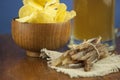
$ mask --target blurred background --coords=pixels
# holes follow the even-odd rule
[[[10,34],[11,32],[11,22],[12,18],[19,16],[18,15],[19,8],[23,5],[22,2],[22,0],[0,0],[1,1],[0,4],[0,34]],[[120,0],[116,0],[115,13],[115,26],[116,28],[120,27]],[[68,8],[68,10],[71,10],[72,8],[71,4],[72,6],[72,0],[61,0],[61,2],[63,2],[67,4]]]

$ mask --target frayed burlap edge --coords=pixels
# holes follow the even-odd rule
[[[44,49],[44,50],[50,58],[48,59],[49,61],[48,62],[48,66],[53,69],[54,69],[58,72],[61,72],[68,75],[72,78],[75,77],[73,78],[80,77],[91,77],[102,76],[115,72],[119,72],[120,66],[120,55],[116,55],[114,54],[95,63],[92,68],[91,71],[87,72],[85,72],[83,68],[71,69],[69,67],[69,69],[61,67],[57,67],[49,65],[49,62],[54,59],[60,56],[61,54],[61,53],[54,51],[52,51]]]

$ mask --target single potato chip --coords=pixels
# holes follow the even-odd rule
[[[41,10],[43,10],[43,7],[42,6],[30,3],[29,4],[36,9]]]
[[[29,0],[23,0],[23,4],[25,5],[28,4]]]
[[[36,9],[31,6],[28,4],[24,5],[24,6],[20,8],[19,13],[19,18],[24,18],[22,17],[30,16]]]
[[[55,4],[50,5],[44,8],[49,8],[56,9],[56,11],[59,5],[59,3],[55,3]]]
[[[21,22],[28,22],[28,21],[30,18],[30,16],[27,16],[22,18],[16,19],[16,21]]]
[[[73,10],[69,12],[67,10],[65,18],[64,22],[65,21],[67,21],[75,17],[76,16],[76,12]]]
[[[44,8],[45,13],[53,17],[54,19],[57,13],[57,6],[53,6],[56,4],[52,5],[48,7]]]
[[[56,3],[51,5],[50,5],[44,8],[44,11],[49,14],[53,17],[54,17],[54,20],[57,13],[57,11],[59,4],[60,3]]]
[[[59,4],[57,11],[57,13],[55,19],[56,22],[63,22],[64,20],[65,19],[67,6],[63,3],[61,4]]]
[[[36,9],[41,10],[43,10],[43,6],[42,2],[44,1],[40,0],[30,0],[29,3],[30,5]]]
[[[56,16],[55,21],[58,22],[64,22],[65,17],[66,15],[66,11],[63,11],[62,13]]]
[[[46,7],[47,7],[51,5],[53,5],[60,2],[58,1],[60,0],[46,0],[45,8]]]

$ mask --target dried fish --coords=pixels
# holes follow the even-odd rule
[[[101,59],[106,57],[110,55],[111,55],[111,54],[113,50],[111,49],[110,48],[108,45],[104,44],[101,43],[101,37],[97,38],[93,38],[83,42],[83,43],[80,44],[74,47],[71,47],[70,50],[68,50],[65,52],[58,58],[53,61],[51,61],[51,65],[56,66],[64,66],[68,65],[68,66],[72,64],[81,65],[83,65],[79,67],[84,67],[85,72],[86,71],[90,71],[94,63]]]

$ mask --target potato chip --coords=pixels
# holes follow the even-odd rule
[[[64,22],[65,21],[67,21],[71,19],[76,16],[76,12],[73,10],[69,12],[67,10],[65,18]]]
[[[50,15],[51,17],[55,18],[57,11],[53,9],[49,8],[44,10],[46,14]]]
[[[19,17],[21,18],[31,15],[36,9],[31,6],[28,4],[24,5],[24,6],[20,8],[19,13]]]
[[[23,22],[28,22],[28,21],[30,18],[30,16],[27,16],[22,18],[16,19],[16,21]]]
[[[71,11],[69,12],[67,11],[67,7],[64,3],[60,3],[59,0],[23,0],[23,2],[24,6],[20,8],[19,13],[19,19],[15,19],[18,21],[22,22],[35,23],[51,23],[62,22],[67,21],[71,19],[76,15],[75,11]]]
[[[59,5],[59,3],[55,3],[55,4],[50,5],[44,8],[49,8],[56,9],[56,11]]]
[[[28,4],[29,0],[23,0],[23,4],[25,5]]]
[[[34,12],[30,17],[30,19],[26,22],[33,23],[55,23],[53,17],[43,11],[38,11],[38,10]]]
[[[55,21],[58,22],[64,22],[65,17],[66,15],[66,11],[63,12],[57,16],[56,15]]]
[[[41,10],[43,8],[55,3],[58,3],[60,1],[58,0],[30,0],[29,3],[30,5],[38,9],[39,10]]]
[[[45,8],[46,7],[47,7],[54,4],[59,3],[59,0],[46,0]]]
[[[43,10],[43,6],[39,3],[42,3],[41,0],[30,0],[29,3],[30,5],[36,9],[41,10]]]
[[[67,6],[63,3],[61,4],[59,4],[57,11],[57,13],[55,19],[56,22],[63,22],[64,20],[65,19]]]
[[[55,18],[55,17],[57,13],[58,4],[52,4],[54,5],[49,5],[49,7],[44,8],[45,13],[46,13],[50,15]]]

